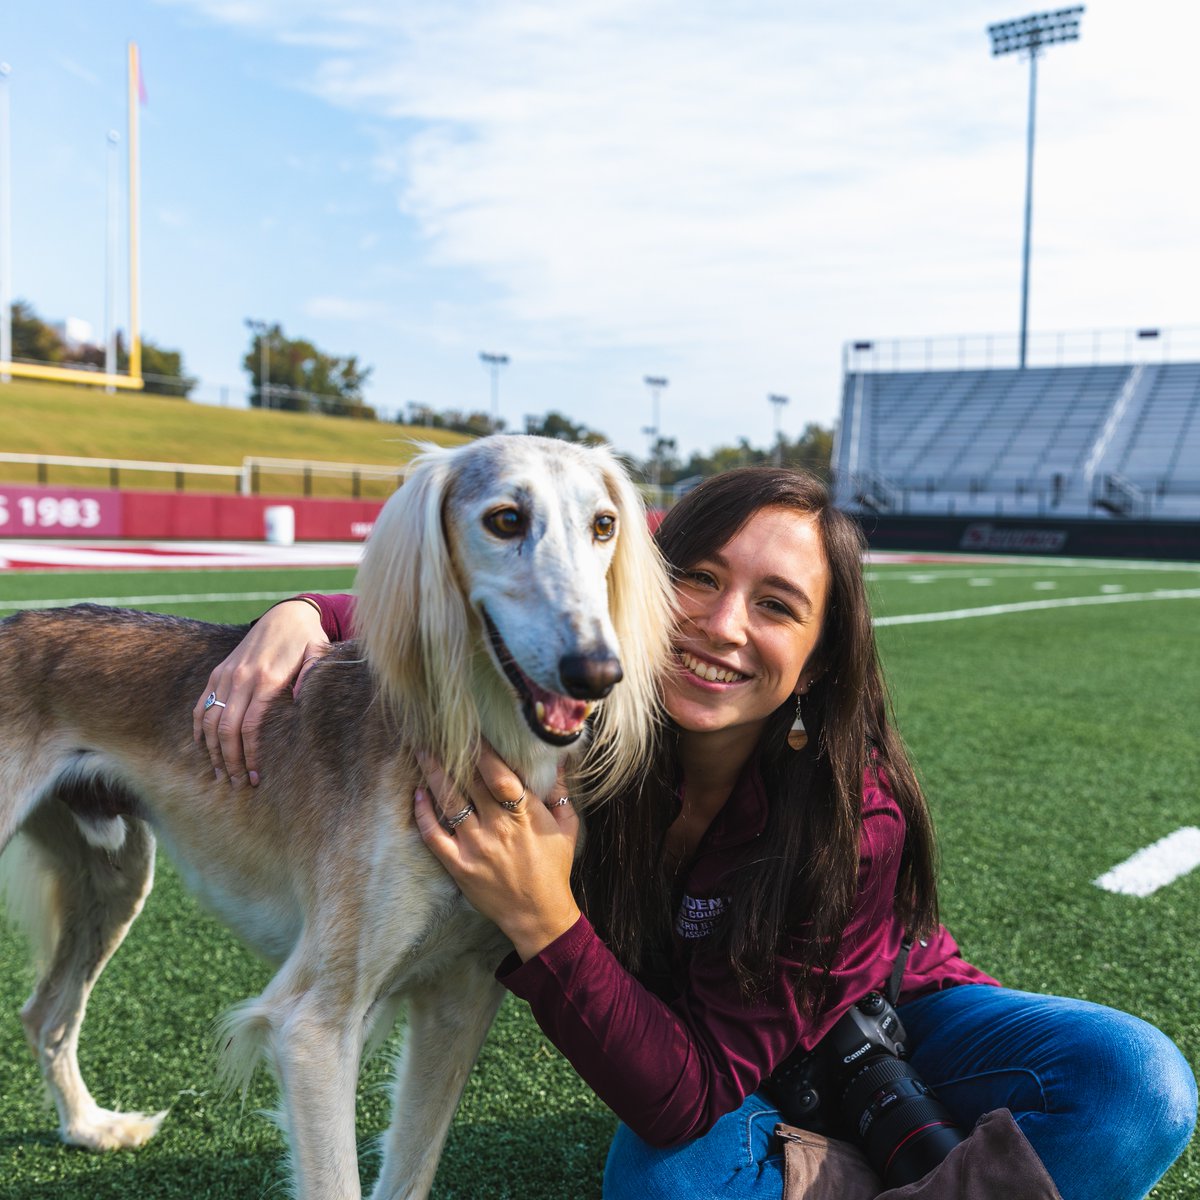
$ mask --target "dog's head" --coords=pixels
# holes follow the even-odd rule
[[[385,506],[371,536],[359,575],[358,634],[389,702],[414,740],[436,752],[453,777],[466,781],[480,734],[492,741],[505,760],[529,769],[579,742],[591,728],[589,760],[608,788],[618,786],[642,758],[656,720],[657,680],[666,652],[669,604],[665,573],[647,529],[641,501],[609,451],[527,436],[497,436],[451,450],[429,447],[413,461],[403,486]]]

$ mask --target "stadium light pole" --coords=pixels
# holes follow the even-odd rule
[[[110,376],[114,375],[117,369],[116,336],[116,290],[115,283],[118,242],[117,202],[119,165],[117,152],[120,136],[116,130],[110,130],[107,135],[107,215],[105,299],[105,373]],[[105,388],[108,394],[114,393],[115,389],[111,383]]]
[[[258,336],[260,343],[260,408],[270,408],[268,398],[269,358],[268,343],[267,339],[268,325],[266,321],[246,318],[244,324],[254,333]]]
[[[660,422],[660,403],[661,393],[669,384],[667,377],[646,375],[643,381],[650,390],[652,401],[652,425],[643,429],[643,433],[648,433],[651,437],[652,480],[657,499],[661,502],[661,465],[657,449],[657,442],[661,435]]]
[[[496,432],[499,428],[499,373],[510,361],[508,355],[500,353],[480,352],[479,357],[490,372],[491,384],[492,431]]]
[[[0,62],[0,363],[10,363],[12,358],[12,309],[11,260],[12,250],[11,227],[11,162],[9,124],[9,79],[11,68],[7,62]],[[11,376],[0,367],[0,381],[8,382]]]
[[[141,100],[141,74],[138,44],[131,41],[128,45],[128,147],[129,275],[130,320],[129,337],[129,377],[139,381],[142,376],[142,348],[140,326],[140,213],[139,105]]]
[[[782,465],[782,433],[781,428],[782,410],[789,402],[789,398],[784,395],[772,393],[766,397],[774,408],[775,424],[775,455],[776,465]]]
[[[1053,43],[1078,40],[1080,20],[1085,7],[1078,6],[988,25],[993,57],[1024,50],[1029,53],[1030,77],[1028,113],[1021,312],[1019,352],[1019,367],[1025,369],[1027,356],[1027,332],[1034,148],[1037,74],[1037,60],[1045,46]]]

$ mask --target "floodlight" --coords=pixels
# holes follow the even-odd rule
[[[775,415],[775,460],[778,466],[782,463],[782,437],[781,422],[782,410],[789,402],[789,398],[785,395],[770,392],[767,397],[769,403],[773,406]]]
[[[1028,51],[1030,66],[1030,81],[1027,138],[1027,156],[1019,359],[1020,368],[1026,367],[1029,275],[1032,204],[1032,185],[1036,98],[1037,60],[1044,46],[1055,43],[1078,40],[1080,20],[1085,7],[1077,6],[990,25],[988,31],[991,37],[993,57],[1020,51]]]
[[[1085,7],[1079,6],[989,25],[988,30],[992,40],[992,51],[994,56],[1025,50],[1035,53],[1044,45],[1060,42],[1078,40],[1080,20]]]
[[[492,431],[496,432],[499,428],[499,374],[501,369],[509,363],[509,355],[501,353],[480,352],[479,357],[481,361],[490,372],[491,378],[491,385]]]
[[[650,391],[652,399],[653,424],[642,430],[651,437],[652,481],[657,499],[661,501],[659,493],[661,481],[661,465],[657,449],[660,436],[660,402],[661,392],[669,385],[669,381],[665,376],[651,375],[644,375],[644,382]]]

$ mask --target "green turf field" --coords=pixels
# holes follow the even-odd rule
[[[1103,892],[1091,882],[1130,854],[1183,826],[1200,825],[1200,742],[1195,727],[1200,681],[1200,568],[1178,565],[965,560],[931,565],[874,564],[868,571],[898,717],[935,811],[941,838],[944,917],[970,957],[1010,986],[1082,996],[1145,1016],[1175,1039],[1194,1066],[1200,1063],[1200,870],[1142,898]],[[60,1146],[15,1014],[32,981],[16,938],[0,933],[0,1200],[247,1198],[280,1193],[281,1135],[258,1111],[272,1105],[272,1086],[260,1079],[244,1107],[213,1092],[210,1052],[211,1021],[221,1009],[261,988],[269,973],[184,894],[170,865],[161,861],[157,885],[140,920],[96,987],[81,1043],[81,1060],[95,1096],[105,1106],[172,1110],[156,1140],[136,1153],[99,1157]],[[522,1005],[506,1000],[453,1127],[434,1193],[439,1198],[562,1200],[596,1196],[612,1118],[543,1038]],[[347,586],[349,571],[277,571],[0,575],[0,615],[32,603],[102,598],[217,620],[245,621],[281,593]],[[388,1066],[385,1053],[367,1065],[360,1090],[359,1129],[365,1178],[374,1175],[373,1138],[386,1124]],[[1200,1198],[1200,1152],[1193,1147],[1152,1195],[1158,1200]]]

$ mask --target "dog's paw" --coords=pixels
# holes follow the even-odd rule
[[[105,1151],[134,1148],[143,1145],[154,1136],[166,1114],[166,1110],[151,1115],[140,1113],[118,1113],[94,1107],[72,1120],[62,1131],[62,1140],[68,1144],[96,1151]]]

